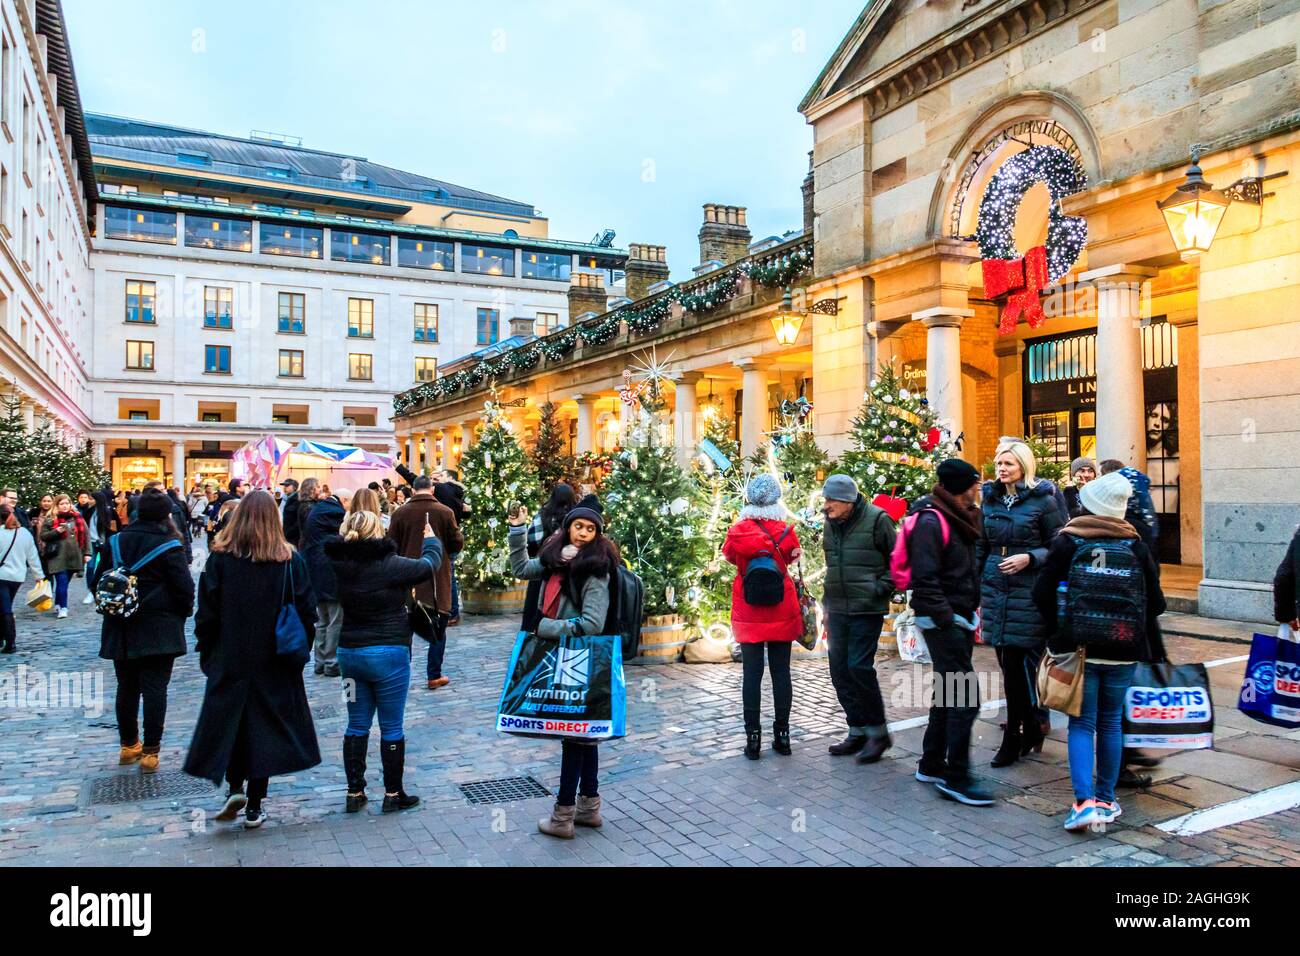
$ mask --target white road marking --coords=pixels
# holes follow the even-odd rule
[[[1191,836],[1219,828],[1233,825],[1300,806],[1300,781],[1295,781],[1208,808],[1200,809],[1157,825],[1158,829],[1176,836]]]

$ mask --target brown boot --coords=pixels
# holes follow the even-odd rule
[[[563,807],[556,803],[549,818],[539,820],[538,827],[541,833],[564,839],[574,839],[575,806]]]
[[[123,766],[132,764],[141,760],[142,754],[142,746],[141,742],[137,740],[134,744],[127,746],[121,746],[119,756],[119,765]]]
[[[574,825],[597,828],[601,827],[603,822],[600,812],[601,806],[601,796],[588,797],[580,795],[577,798],[576,814],[574,818]]]
[[[141,773],[146,774],[151,774],[157,772],[159,765],[159,761],[160,747],[152,747],[150,748],[143,748],[140,760],[140,765]]]

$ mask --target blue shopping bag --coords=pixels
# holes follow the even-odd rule
[[[516,637],[495,719],[498,732],[523,736],[600,740],[626,736],[626,695],[620,635],[578,636],[549,640],[521,630]]]
[[[1300,728],[1300,642],[1288,625],[1282,625],[1276,637],[1258,633],[1254,634],[1251,649],[1237,706],[1241,712],[1258,721],[1287,728]]]

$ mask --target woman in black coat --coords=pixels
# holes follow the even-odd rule
[[[266,818],[262,806],[270,777],[302,771],[321,762],[302,674],[302,663],[277,656],[276,622],[282,606],[292,602],[308,635],[316,617],[315,600],[303,558],[284,539],[275,502],[266,491],[249,492],[215,542],[199,583],[199,604],[195,623],[196,647],[207,682],[202,707],[184,768],[185,772],[218,783],[224,776],[229,785],[227,800],[216,820],[232,820],[245,809],[245,827],[259,827]]]
[[[122,566],[135,575],[139,606],[130,617],[104,615],[99,656],[113,661],[117,681],[116,714],[121,744],[119,764],[139,763],[143,773],[157,772],[167,706],[167,692],[175,658],[186,653],[184,625],[193,610],[194,586],[181,538],[170,522],[171,501],[163,492],[151,488],[140,496],[136,521],[124,528],[114,538]],[[138,715],[143,697],[144,737],[140,740]],[[141,567],[140,561],[158,548],[163,549]]]

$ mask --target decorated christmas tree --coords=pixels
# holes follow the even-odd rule
[[[22,413],[20,400],[10,395],[0,398],[0,486],[15,488],[21,505],[35,504],[44,494],[66,493],[74,495],[80,490],[99,490],[109,483],[110,477],[89,449],[72,447],[57,438],[49,422],[41,424],[33,433],[27,430]]]
[[[506,517],[512,504],[519,503],[534,511],[542,499],[540,484],[532,464],[513,432],[511,424],[495,399],[487,403],[474,443],[462,459],[462,481],[466,488],[466,503],[472,509],[470,518],[462,528],[466,545],[457,560],[457,573],[466,589],[501,590],[515,583],[509,564]]]
[[[556,413],[556,406],[548,400],[540,406],[541,416],[535,441],[530,453],[530,459],[537,474],[542,496],[548,495],[556,483],[571,480],[575,469],[573,458],[565,453],[566,438]]]

